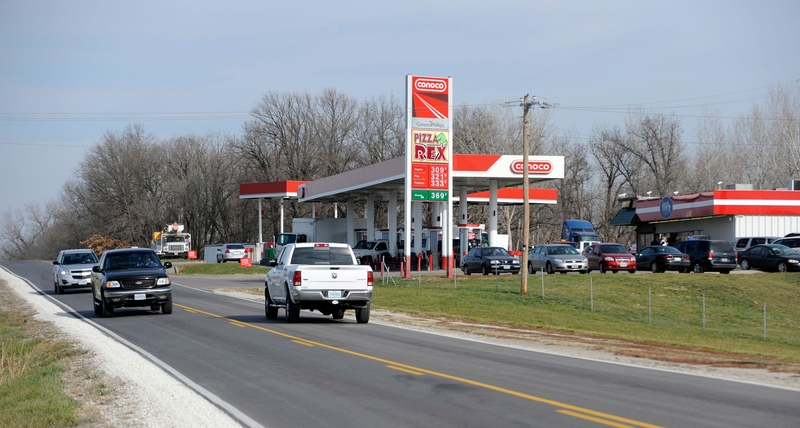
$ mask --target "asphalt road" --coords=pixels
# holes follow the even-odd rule
[[[278,321],[266,321],[263,305],[205,291],[209,287],[237,287],[263,284],[263,279],[250,277],[230,278],[173,276],[175,311],[171,316],[140,309],[118,309],[114,318],[99,318],[93,314],[90,292],[76,291],[54,297],[67,306],[67,312],[76,312],[99,323],[152,354],[264,426],[447,427],[543,426],[576,427],[602,426],[751,427],[795,427],[800,425],[800,391],[729,381],[536,352],[463,340],[371,323],[362,326],[351,317],[339,321],[303,310],[299,324],[286,324],[280,312]],[[7,268],[52,294],[52,266],[42,262],[2,262]]]

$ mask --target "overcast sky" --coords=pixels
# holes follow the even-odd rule
[[[452,77],[454,104],[498,104],[530,94],[559,105],[552,113],[552,124],[580,138],[587,138],[594,123],[623,124],[625,114],[608,109],[635,105],[660,108],[681,117],[687,142],[693,141],[698,118],[705,106],[715,107],[726,119],[748,113],[756,102],[763,103],[771,86],[800,83],[800,1],[718,1],[408,1],[396,2],[341,0],[334,2],[286,1],[137,1],[133,2],[0,0],[0,212],[54,200],[82,158],[108,131],[117,132],[136,122],[158,138],[216,132],[239,134],[249,112],[267,91],[317,93],[331,87],[359,100],[381,95],[403,97],[406,74]]]

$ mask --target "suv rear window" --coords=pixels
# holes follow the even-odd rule
[[[245,249],[245,246],[241,244],[229,244],[225,247],[228,249]]]
[[[734,249],[730,242],[724,241],[711,241],[711,251],[716,252],[734,252]]]

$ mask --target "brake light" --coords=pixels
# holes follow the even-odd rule
[[[228,254],[230,254],[230,250],[228,249],[227,248],[225,252]]]
[[[372,271],[368,271],[367,278],[367,285],[368,287],[372,287],[374,283],[374,276]]]
[[[302,283],[301,272],[299,271],[295,271],[293,277],[293,286],[296,287],[301,287]]]
[[[329,244],[321,243],[316,243],[315,242],[314,247],[329,247]]]
[[[708,253],[708,260],[712,260],[713,258],[713,253],[714,252],[710,251]]]

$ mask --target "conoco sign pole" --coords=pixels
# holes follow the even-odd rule
[[[523,254],[521,266],[521,295],[527,295],[528,289],[528,260],[530,236],[530,217],[529,194],[529,177],[528,166],[529,136],[529,123],[530,109],[529,96],[527,93],[523,99],[524,116],[523,129],[523,195],[524,217],[523,242]]]

